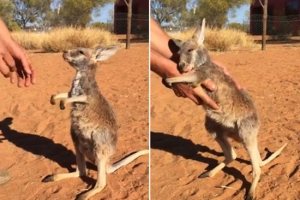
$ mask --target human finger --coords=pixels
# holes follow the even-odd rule
[[[176,87],[172,87],[174,92],[177,97],[181,97],[185,98],[186,97],[185,93],[180,90],[182,89],[179,89],[179,88],[175,86]]]
[[[19,76],[18,77],[18,87],[24,87],[24,85],[25,79],[24,79]]]
[[[17,73],[15,70],[14,72],[10,72],[10,81],[13,85],[16,81],[17,79]]]
[[[23,71],[23,69],[22,71],[19,67],[17,70],[18,78],[17,77],[18,81],[18,87],[24,87],[26,77]]]
[[[29,59],[25,52],[25,50],[24,50],[19,59],[20,59],[21,64],[22,65],[17,67],[22,67],[22,69],[26,74],[30,74],[32,73],[32,69],[31,69],[32,67]]]
[[[8,53],[4,53],[3,58],[3,60],[10,69],[11,67],[11,71],[15,70],[15,62],[12,56]]]
[[[195,87],[197,88],[193,88],[193,90],[195,94],[196,95],[201,99],[208,105],[215,110],[219,109],[219,107],[205,92],[201,87]]]
[[[217,88],[216,84],[210,79],[207,79],[201,83],[202,86],[203,84],[203,86],[211,91],[215,91]]]
[[[10,72],[9,68],[6,63],[5,63],[3,59],[0,59],[0,71],[3,75],[5,78],[11,77],[10,76]]]
[[[172,88],[176,96],[185,98],[186,96],[185,92],[184,91],[183,92],[184,88],[185,85],[178,83],[174,83],[176,84],[172,84]]]
[[[188,94],[187,97],[191,100],[197,105],[201,105],[201,100],[200,102],[199,98],[195,97],[194,95]]]
[[[27,87],[31,84],[29,83],[35,84],[36,78],[36,73],[32,66],[32,65],[29,59],[25,53],[25,55],[26,61],[22,60],[24,61],[21,60],[21,62],[18,62],[19,66],[17,66],[23,70],[21,70],[25,76],[25,86]],[[29,74],[27,70],[26,72],[25,66],[27,63],[28,66],[27,67],[29,68],[30,72]],[[26,63],[25,65],[23,64]]]
[[[36,83],[36,71],[33,67],[31,70],[31,72],[32,72],[30,76],[31,78],[31,83],[34,84]]]
[[[25,77],[25,82],[24,83],[25,87],[28,87],[30,85],[31,81],[31,75],[27,75],[26,79]]]

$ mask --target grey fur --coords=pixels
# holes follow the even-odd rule
[[[50,102],[55,105],[55,99],[61,98],[60,104],[60,108],[64,110],[67,103],[71,103],[71,135],[75,148],[77,167],[76,171],[71,173],[57,174],[47,177],[44,182],[54,181],[72,177],[86,176],[86,168],[85,157],[97,165],[98,171],[98,175],[97,182],[94,188],[87,192],[78,196],[77,200],[85,200],[99,192],[106,186],[106,173],[111,173],[142,155],[150,153],[148,149],[139,151],[121,160],[113,165],[109,164],[109,158],[115,153],[118,137],[117,131],[118,129],[115,113],[107,100],[101,93],[95,80],[95,75],[98,61],[106,60],[118,51],[118,46],[109,46],[107,47],[98,47],[95,49],[81,48],[65,51],[63,55],[64,60],[70,64],[76,71],[76,75],[73,80],[72,87],[69,93],[63,93],[52,95]]]
[[[196,73],[187,76],[171,78],[167,78],[166,81],[170,84],[181,82],[189,83],[193,87],[201,87],[200,83],[209,78],[217,85],[217,90],[213,92],[205,89],[206,93],[218,104],[219,110],[215,111],[209,106],[204,104],[203,106],[206,112],[205,128],[216,140],[224,152],[225,160],[212,170],[205,173],[200,176],[201,178],[208,177],[213,177],[216,173],[227,165],[236,158],[236,154],[226,138],[232,138],[237,141],[242,142],[248,153],[251,160],[253,171],[253,179],[251,187],[246,197],[247,200],[254,199],[255,189],[259,180],[261,171],[260,167],[266,164],[278,156],[286,145],[285,144],[267,159],[262,161],[258,148],[257,139],[258,133],[260,126],[260,122],[257,111],[251,98],[247,92],[243,89],[238,89],[232,79],[222,71],[224,70],[212,62],[208,53],[202,42],[198,43],[200,38],[205,36],[203,34],[204,27],[203,22],[201,30],[199,26],[190,40],[183,42],[177,40],[176,43],[180,49],[178,53],[180,57],[180,61],[178,67],[181,72],[189,71],[194,69]]]

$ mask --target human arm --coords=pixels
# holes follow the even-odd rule
[[[160,26],[151,16],[150,20],[151,32],[151,39],[150,41],[151,49],[160,54],[166,58],[170,59],[177,63],[179,60],[178,55],[177,57],[176,53],[179,49],[171,39],[171,38]]]

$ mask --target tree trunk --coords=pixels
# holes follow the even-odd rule
[[[267,27],[267,23],[268,9],[267,11],[268,4],[268,0],[264,0],[263,13],[263,26],[262,41],[262,50],[266,50],[266,43]]]
[[[126,49],[129,49],[130,47],[130,42],[131,30],[132,14],[132,0],[128,0],[128,3],[126,2],[128,10],[127,17],[127,28],[126,43]]]

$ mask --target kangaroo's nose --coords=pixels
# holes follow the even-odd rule
[[[186,63],[185,61],[180,61],[178,65],[179,69],[180,70],[181,70],[185,67]]]

